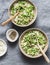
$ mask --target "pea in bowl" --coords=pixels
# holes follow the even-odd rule
[[[38,57],[41,57],[42,55],[41,52],[37,44],[37,39],[38,39],[39,44],[45,53],[46,52],[48,48],[48,39],[46,35],[44,32],[39,29],[36,28],[31,28],[25,31],[21,35],[19,39],[19,48],[20,48],[20,50],[26,56],[30,58],[38,58]],[[36,39],[36,38],[38,38]]]
[[[12,23],[16,25],[17,26],[22,27],[26,27],[32,24],[33,24],[36,19],[37,15],[37,8],[33,3],[28,0],[17,0],[13,2],[9,8],[8,11],[10,17],[14,15],[14,14],[19,12],[18,16],[15,17],[12,21]]]

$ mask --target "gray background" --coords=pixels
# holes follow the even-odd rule
[[[22,54],[21,53],[18,46],[18,41],[14,42],[16,43],[11,44],[11,43],[7,41],[6,36],[6,31],[11,28],[14,28],[19,32],[20,36],[22,32],[27,29],[33,27],[34,29],[34,27],[42,29],[47,35],[50,43],[50,0],[31,0],[34,4],[35,2],[36,7],[37,5],[38,11],[38,15],[36,20],[35,23],[30,26],[26,28],[20,28],[15,26],[11,23],[7,24],[9,25],[3,26],[5,27],[0,26],[0,38],[4,39],[7,43],[8,47],[8,51],[4,56],[0,58],[0,65],[50,65],[48,64],[47,64],[43,57],[41,57],[37,59],[30,59],[26,57]],[[9,18],[7,9],[8,9],[10,4],[14,1],[12,0],[0,0],[0,23],[3,22]],[[50,44],[49,42],[49,47],[47,53],[46,53],[50,59]]]

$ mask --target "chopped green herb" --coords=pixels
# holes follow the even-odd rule
[[[31,4],[29,2],[23,1],[18,1],[18,3],[13,4],[12,8],[11,9],[11,14],[13,15],[17,12],[22,12],[17,16],[16,17],[14,20],[16,24],[21,25],[26,25],[30,23],[30,20],[31,22],[33,18],[34,20],[34,12],[33,12],[35,9],[35,7]]]
[[[46,44],[46,39],[44,35],[39,31],[29,31],[31,32],[27,32],[23,37],[21,41],[21,46],[25,53],[29,54],[27,55],[35,56],[41,53],[38,47],[37,42],[37,38],[40,45],[42,48],[43,50]]]

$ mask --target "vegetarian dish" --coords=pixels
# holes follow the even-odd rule
[[[45,48],[47,41],[45,35],[39,31],[33,30],[31,31],[29,31],[25,33],[21,40],[21,47],[24,52],[28,55],[33,56],[39,56],[37,55],[41,54],[40,50],[37,44],[39,43],[39,44],[44,51],[44,47]],[[38,39],[38,43],[37,41]]]
[[[19,0],[18,2],[13,4],[11,8],[11,15],[15,15],[14,14],[19,12],[18,16],[15,17],[14,22],[19,25],[26,25],[30,23],[34,18],[34,14],[35,6],[30,3],[26,1],[21,1]]]

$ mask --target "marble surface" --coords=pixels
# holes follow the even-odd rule
[[[1,38],[6,41],[6,42],[8,46],[8,50],[6,54],[2,57],[0,57],[0,65],[50,65],[50,64],[47,64],[43,57],[41,57],[37,59],[30,59],[24,56],[20,51],[18,46],[18,42],[19,38],[15,43],[11,44],[11,43],[7,41],[6,36],[6,31],[11,28],[12,28],[16,29],[19,33],[21,36],[21,33],[25,30],[29,28],[39,28],[43,30],[47,35],[49,40],[49,47],[47,52],[46,53],[49,58],[50,58],[50,0],[29,0],[34,3],[35,3],[36,7],[37,5],[38,11],[38,15],[36,20],[35,23],[30,26],[26,28],[20,28],[15,26],[11,23],[7,24],[9,25],[3,26],[5,27],[0,26],[0,38]],[[0,0],[0,24],[9,18],[8,13],[8,9],[10,5],[13,1],[14,0]]]

